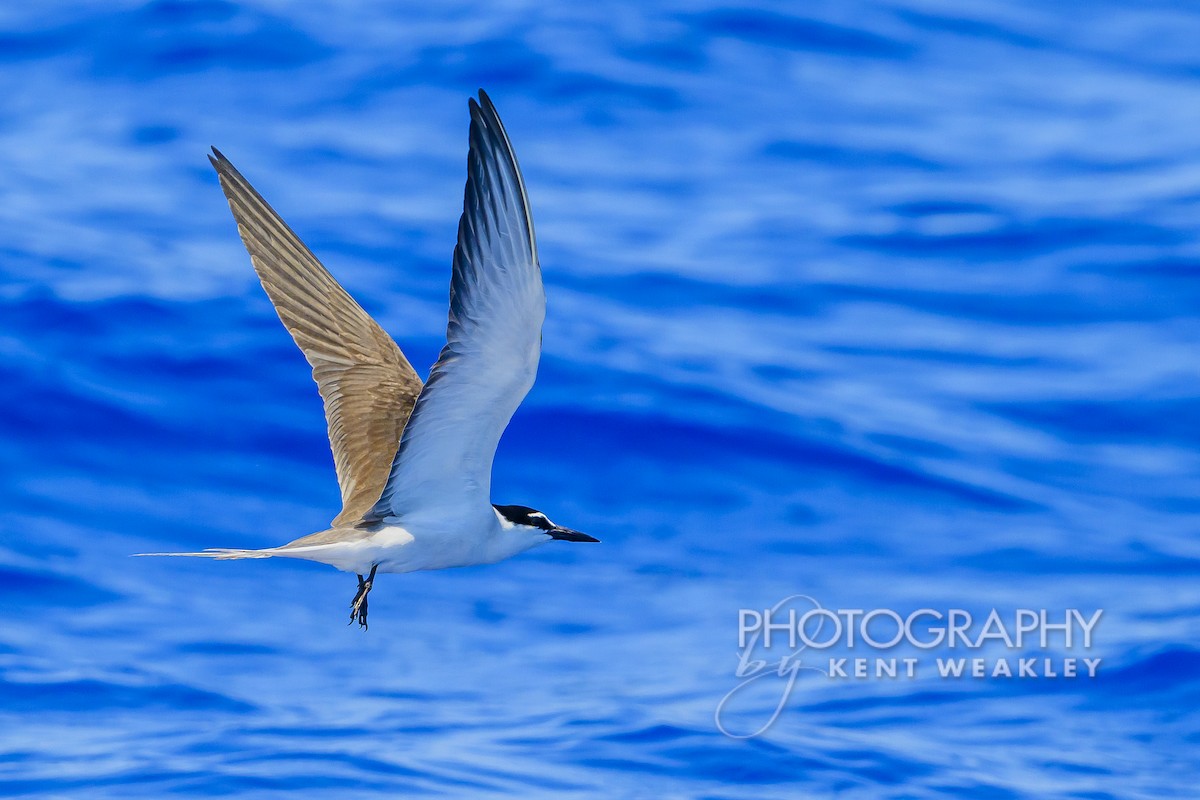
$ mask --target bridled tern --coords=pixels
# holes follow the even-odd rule
[[[523,179],[508,137],[489,96],[481,90],[478,103],[471,99],[467,182],[452,267],[447,340],[424,385],[395,342],[353,299],[229,161],[215,147],[210,157],[256,271],[281,320],[311,365],[323,402],[343,507],[328,529],[267,550],[209,549],[202,552],[145,554],[230,559],[284,557],[318,561],[358,575],[358,588],[351,605],[351,620],[367,628],[368,596],[377,572],[396,573],[494,563],[550,541],[597,542],[589,535],[554,524],[544,513],[522,505],[492,505],[490,495],[492,463],[501,435],[534,382],[539,359],[545,299],[533,227]]]

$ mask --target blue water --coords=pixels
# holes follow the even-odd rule
[[[28,797],[1065,798],[1195,798],[1200,757],[1200,10],[1170,2],[962,3],[943,0],[777,4],[445,4],[229,3],[38,4],[0,16],[0,796]],[[379,579],[367,634],[345,624],[355,579],[318,564],[129,559],[135,551],[268,546],[323,528],[339,507],[319,401],[305,365],[257,284],[204,151],[219,145],[424,370],[439,348],[465,162],[467,97],[482,85],[497,102],[522,161],[536,218],[549,301],[540,378],[499,448],[493,496],[602,537],[603,546],[550,546],[497,566]],[[738,683],[738,616],[800,592],[831,608],[1104,609],[1092,652],[1104,660],[1096,679],[835,681],[806,675],[774,724],[754,739],[723,736],[713,710]],[[782,681],[745,692],[728,725],[746,732],[771,712]]]

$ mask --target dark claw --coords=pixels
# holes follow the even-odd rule
[[[374,564],[368,577],[364,578],[361,574],[357,576],[359,581],[358,590],[351,604],[350,625],[357,621],[364,630],[368,629],[367,619],[368,607],[367,597],[372,587],[377,568]]]

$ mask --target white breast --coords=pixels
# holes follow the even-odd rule
[[[463,513],[449,516],[425,517],[416,514],[402,523],[394,518],[383,519],[368,535],[348,540],[280,549],[273,554],[325,563],[343,571],[366,574],[377,564],[380,573],[399,573],[492,563],[506,559],[551,540],[549,536],[534,528],[515,526],[499,517],[490,506],[481,514]]]

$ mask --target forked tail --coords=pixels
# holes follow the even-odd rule
[[[202,557],[222,560],[252,558],[269,558],[276,554],[273,549],[261,550],[231,549],[223,548],[211,548],[201,552],[139,553],[134,556],[169,556]]]

